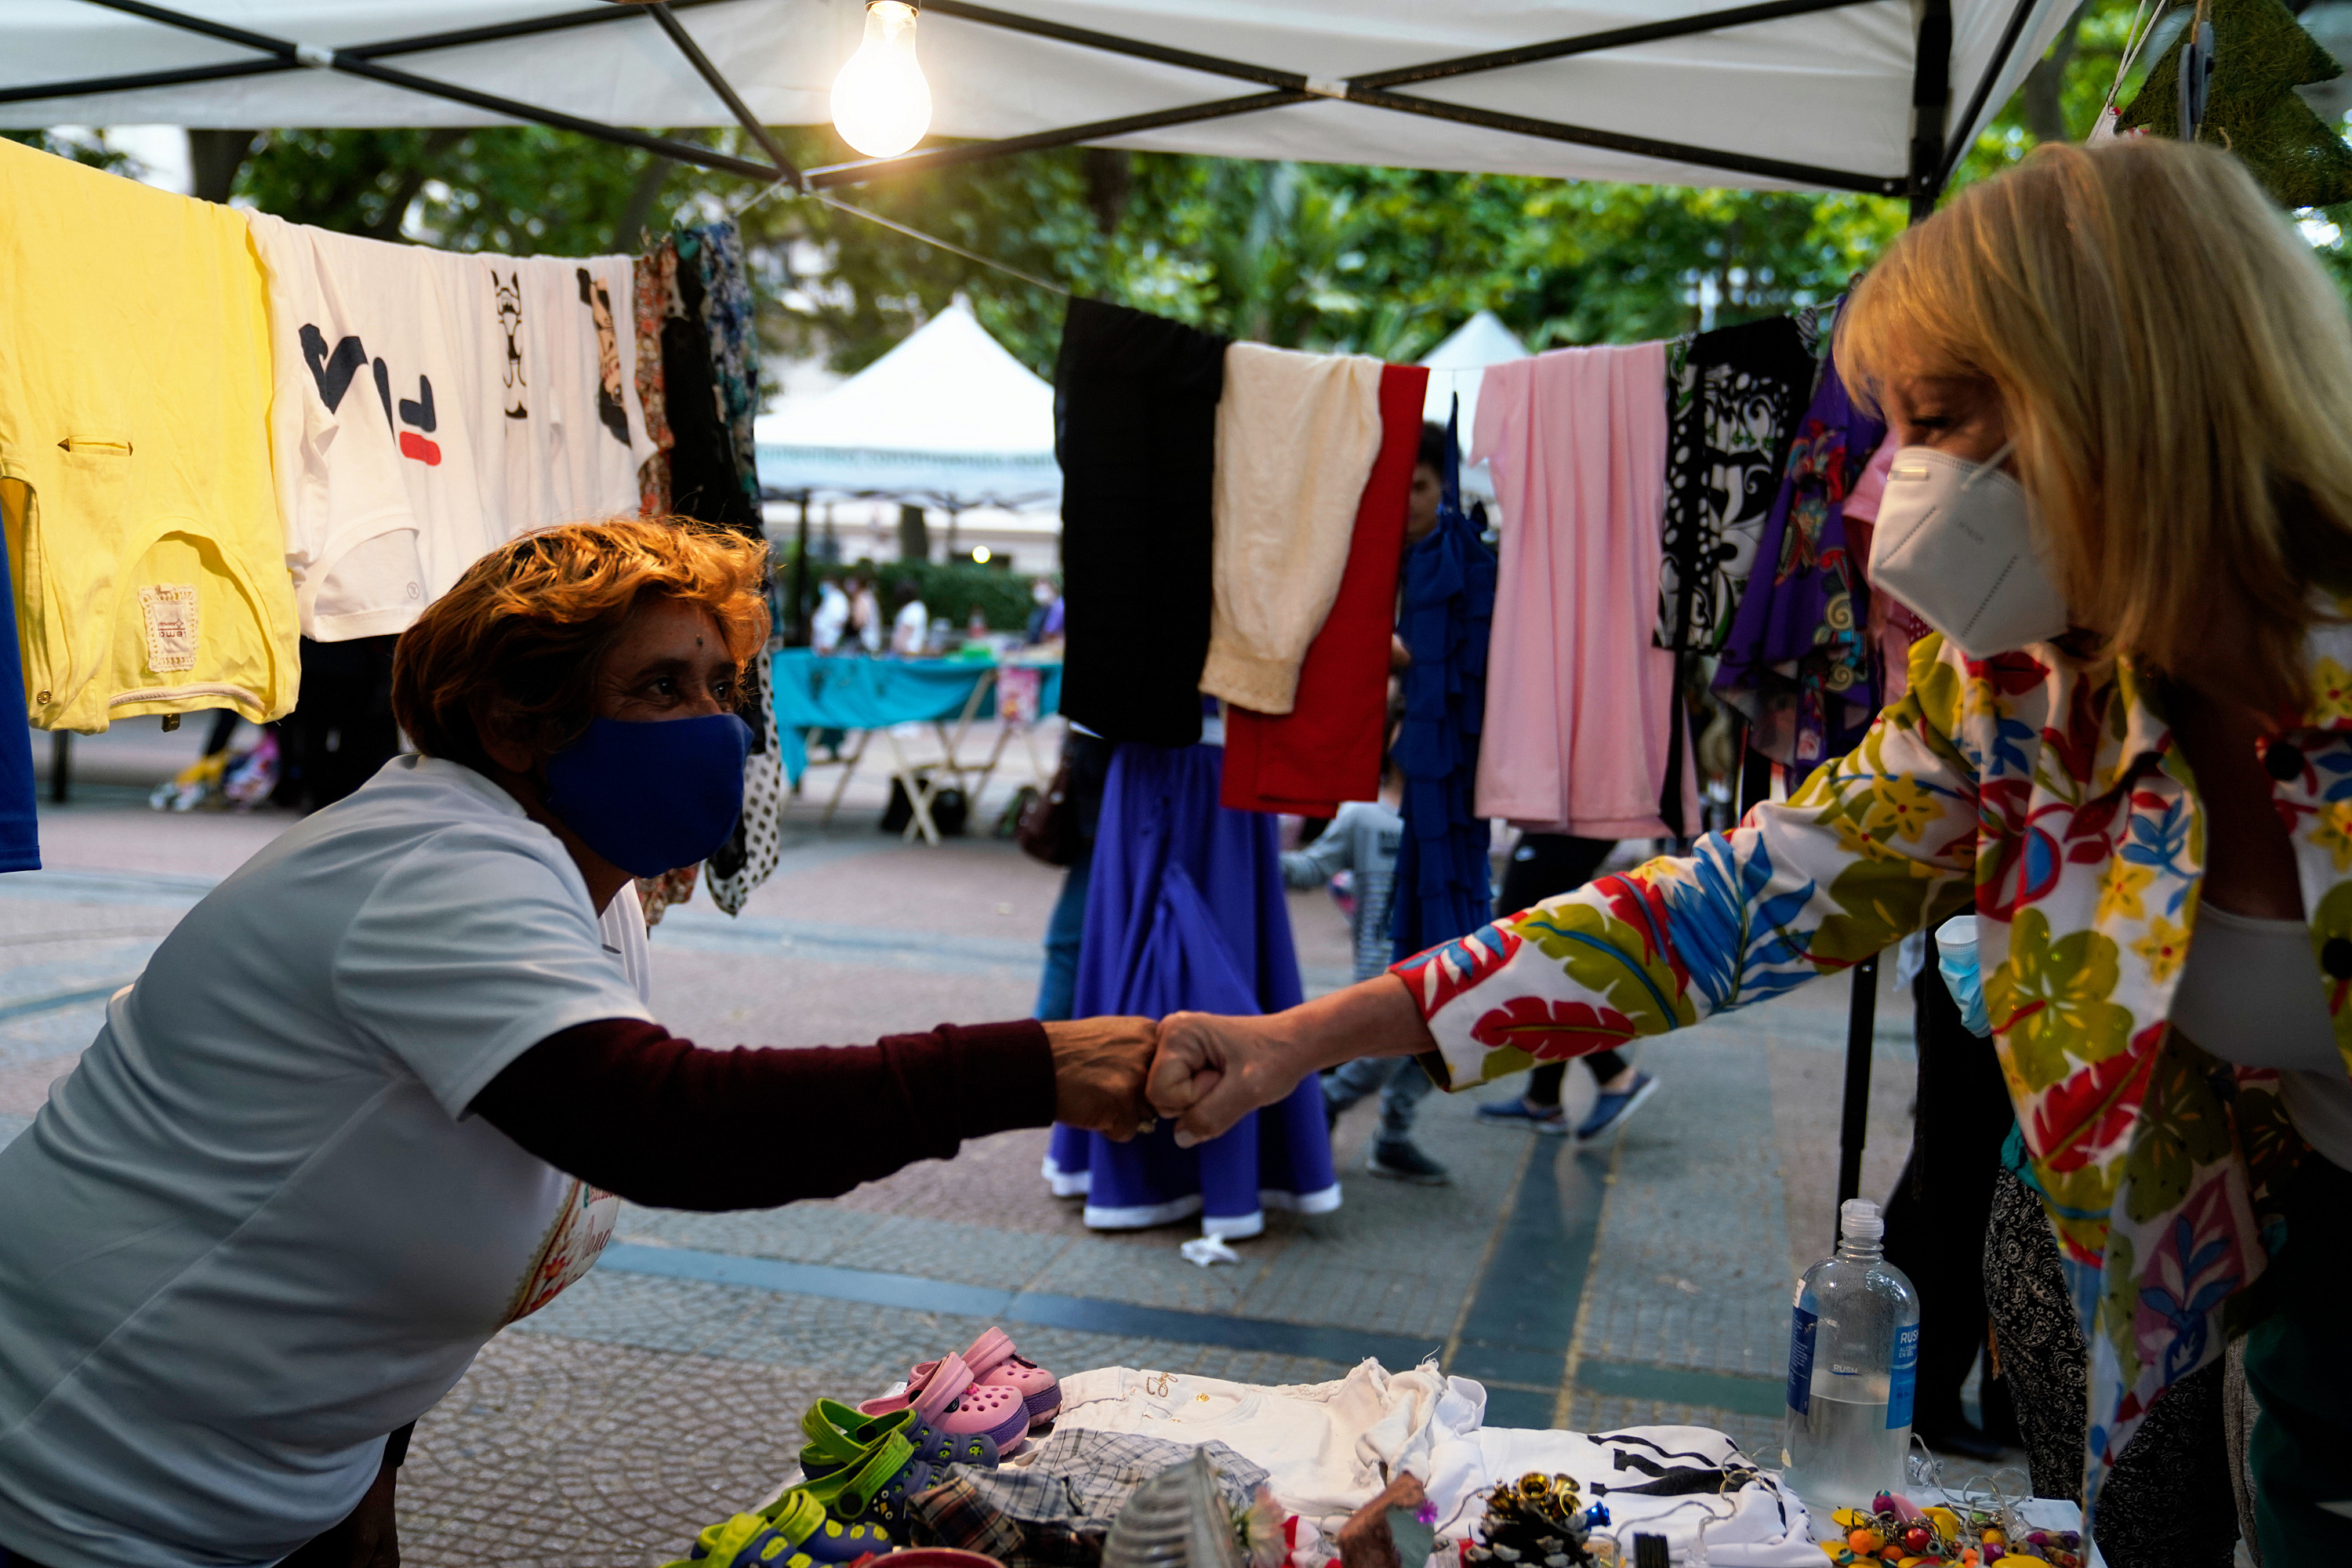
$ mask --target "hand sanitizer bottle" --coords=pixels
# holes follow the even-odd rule
[[[1784,1480],[1819,1518],[1839,1508],[1867,1509],[1878,1491],[1904,1491],[1916,1377],[1920,1313],[1917,1296],[1910,1281],[1883,1258],[1884,1222],[1876,1204],[1856,1198],[1842,1205],[1840,1250],[1806,1270],[1794,1297],[1784,1433]]]

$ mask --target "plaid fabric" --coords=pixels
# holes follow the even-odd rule
[[[917,1543],[960,1548],[993,1557],[1010,1568],[1096,1568],[1112,1521],[1141,1483],[1190,1458],[1192,1447],[1153,1437],[1083,1429],[1054,1436],[1028,1463],[989,1470],[957,1464],[947,1468],[950,1479],[908,1500],[909,1525]],[[1220,1493],[1236,1514],[1245,1510],[1269,1473],[1220,1442],[1201,1445],[1214,1469]]]

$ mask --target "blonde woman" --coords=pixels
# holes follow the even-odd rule
[[[2352,1494],[2352,1365],[2335,1340],[2352,1228],[2352,324],[2310,252],[2236,163],[2212,149],[2138,140],[2096,150],[2047,148],[1906,235],[1857,289],[1839,360],[1906,444],[1894,471],[1948,516],[2029,536],[2039,554],[1988,595],[1918,591],[1915,606],[1985,658],[1933,637],[1914,649],[1910,695],[1784,805],[1758,807],[1738,829],[1510,917],[1350,989],[1263,1020],[1179,1016],[1163,1023],[1152,1099],[1189,1136],[1208,1137],[1316,1068],[1369,1052],[1430,1053],[1456,1087],[1684,1026],[1832,973],[1974,904],[1999,1057],[2019,1116],[2023,1169],[2048,1213],[2089,1351],[2088,1481],[2093,1491],[2163,1393],[2213,1361],[2248,1321],[2247,1374],[2264,1408],[2252,1445],[2262,1551],[2273,1562],[2333,1561],[2345,1526],[2318,1505]],[[1965,579],[1979,563],[1951,553],[1947,576]]]

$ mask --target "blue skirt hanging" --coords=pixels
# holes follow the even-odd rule
[[[1119,746],[1109,769],[1091,875],[1074,1016],[1164,1015],[1183,1009],[1247,1016],[1293,1007],[1303,996],[1281,877],[1275,818],[1218,805],[1223,748],[1211,743],[1172,749],[1131,742]],[[1097,1228],[1140,1228],[1201,1215],[1203,1233],[1233,1239],[1258,1235],[1267,1206],[1322,1214],[1340,1205],[1319,1084],[1311,1075],[1286,1100],[1251,1114],[1217,1140],[1187,1150],[1175,1147],[1172,1122],[1124,1144],[1065,1126],[1055,1127],[1044,1173],[1058,1196],[1085,1195],[1085,1223]]]

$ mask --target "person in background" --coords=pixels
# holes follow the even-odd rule
[[[850,615],[845,632],[845,651],[878,655],[883,647],[882,612],[870,575],[859,571],[847,579],[846,595],[850,603]]]
[[[926,650],[929,626],[929,610],[921,597],[919,584],[912,577],[900,577],[894,586],[894,596],[902,601],[894,621],[889,644],[889,651],[893,656],[902,658],[920,657]]]
[[[1523,833],[1512,854],[1496,900],[1496,914],[1503,917],[1581,887],[1590,880],[1615,847],[1614,841],[1556,834]],[[1579,1141],[1593,1141],[1617,1128],[1657,1089],[1658,1079],[1635,1068],[1616,1050],[1602,1050],[1580,1058],[1594,1077],[1597,1092],[1592,1109],[1573,1131]],[[1476,1118],[1486,1125],[1524,1127],[1544,1134],[1561,1135],[1569,1131],[1561,1101],[1567,1062],[1547,1060],[1532,1069],[1522,1095],[1480,1105]]]
[[[1061,592],[1049,576],[1042,575],[1034,580],[1032,587],[1034,608],[1028,618],[1024,633],[1024,643],[1030,647],[1059,642],[1064,638],[1065,611]]]
[[[1446,441],[1445,426],[1426,420],[1422,428],[1415,465],[1409,491],[1405,544],[1409,548],[1432,533],[1437,525]]]
[[[1049,921],[1045,941],[1045,960],[1034,1016],[1047,1023],[1071,1017],[1087,908],[1096,837],[1115,743],[1072,721],[1067,728],[1063,751],[1069,808],[1073,814],[1076,848]]]
[[[812,648],[820,655],[830,655],[839,648],[851,617],[850,599],[835,575],[828,574],[819,583],[819,603],[812,616],[811,626]]]
[[[1281,856],[1284,880],[1294,889],[1327,886],[1342,870],[1350,876],[1352,899],[1349,912],[1356,982],[1383,974],[1391,958],[1392,894],[1403,821],[1395,810],[1401,783],[1392,767],[1384,767],[1382,801],[1345,803],[1310,846]],[[1377,1093],[1380,1098],[1380,1125],[1365,1161],[1368,1173],[1426,1186],[1448,1184],[1448,1168],[1422,1151],[1411,1136],[1419,1104],[1434,1085],[1417,1062],[1396,1057],[1370,1057],[1349,1061],[1325,1077],[1322,1084],[1327,1111],[1333,1121],[1349,1108]]]

